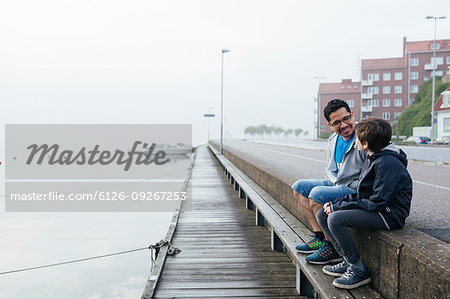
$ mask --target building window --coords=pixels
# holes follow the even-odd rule
[[[435,64],[435,66],[442,65],[443,63],[443,57],[432,57],[431,59],[431,63],[430,63],[432,66],[434,62]]]
[[[375,86],[376,87],[368,87],[367,93],[368,92],[370,94],[379,94],[379,87]]]
[[[401,94],[402,92],[402,86],[394,86],[394,93],[397,94]]]
[[[450,118],[445,118],[443,119],[444,123],[444,132],[450,132]]]
[[[394,119],[397,119],[401,114],[401,112],[394,112]]]
[[[347,103],[350,108],[353,108],[354,106],[354,100],[347,100]]]
[[[395,72],[394,75],[394,79],[397,80],[402,80],[402,72]]]
[[[443,103],[441,107],[442,108],[446,108],[450,107],[450,93],[446,94],[443,94]]]
[[[411,92],[413,93],[417,93],[418,91],[418,85],[411,85]]]
[[[370,99],[372,100],[368,100],[368,106],[373,107],[378,107],[379,105],[379,100],[377,99]]]
[[[383,86],[383,94],[390,94],[391,93],[390,86]]]
[[[410,77],[412,80],[416,80],[420,77],[419,76],[418,72],[411,72]]]
[[[389,107],[390,105],[390,99],[383,99],[382,104],[383,107]]]
[[[446,59],[446,64],[450,64],[450,56],[447,56]]]
[[[440,48],[440,44],[438,43],[432,43],[430,49],[431,47],[431,50],[437,49],[436,50]]]
[[[390,120],[390,112],[383,112],[382,114],[382,118],[385,120]]]
[[[379,73],[369,73],[368,76],[368,80],[377,81],[379,81]]]
[[[419,58],[411,58],[410,61],[410,65],[413,66],[418,66],[419,64]]]
[[[383,73],[383,81],[390,81],[391,79],[391,74],[389,73]]]
[[[401,107],[402,105],[402,99],[394,99],[394,106],[397,107]]]
[[[414,103],[414,98],[410,98],[408,102],[408,105],[412,105],[410,104]]]

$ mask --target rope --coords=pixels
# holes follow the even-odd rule
[[[142,247],[144,248],[140,248],[129,250],[118,252],[102,255],[79,259],[66,261],[62,262],[44,265],[32,267],[13,270],[2,272],[0,272],[0,275],[33,270],[38,269],[51,267],[56,266],[73,263],[90,260],[102,258],[117,255],[128,253],[149,249],[149,247]]]
[[[150,245],[149,248],[151,251],[151,272],[153,272],[154,267],[155,263],[155,259],[156,259],[159,253],[161,247],[168,245],[169,247],[167,254],[172,256],[181,252],[181,249],[172,246],[169,240],[165,239],[166,240],[162,239],[157,243],[153,245]]]
[[[161,240],[157,243],[146,247],[139,248],[123,251],[107,254],[85,258],[72,260],[56,263],[43,265],[32,267],[25,268],[12,270],[3,272],[0,272],[0,275],[2,275],[33,270],[51,267],[73,263],[102,258],[107,257],[139,251],[149,249],[151,250],[151,273],[153,270],[156,258],[157,258],[160,248],[166,245],[169,245],[169,255],[173,255],[181,252],[181,250],[172,246],[168,240]]]

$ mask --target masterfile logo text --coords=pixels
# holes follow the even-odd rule
[[[36,211],[40,212],[63,211],[77,212],[88,211],[104,212],[113,211],[137,212],[156,211],[172,211],[176,201],[189,201],[191,195],[186,190],[186,179],[190,169],[192,160],[192,125],[168,125],[164,124],[138,125],[76,125],[70,124],[46,125],[31,125],[15,124],[5,126],[6,147],[5,168],[5,184],[6,190],[5,211]]]

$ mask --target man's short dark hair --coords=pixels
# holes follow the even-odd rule
[[[373,152],[378,152],[389,144],[392,136],[392,129],[390,124],[388,121],[378,118],[375,117],[371,118],[367,118],[363,119],[356,125],[355,129],[357,137],[361,143],[368,142],[368,149]]]
[[[350,114],[351,111],[348,105],[345,101],[338,99],[334,99],[329,102],[328,103],[324,109],[324,117],[328,120],[326,121],[330,122],[330,114],[344,107]]]

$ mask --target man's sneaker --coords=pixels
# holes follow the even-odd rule
[[[322,247],[317,251],[310,255],[306,257],[306,261],[313,264],[326,264],[335,262],[339,262],[343,261],[343,258],[339,256],[335,249],[332,248],[327,242],[328,241],[324,241],[324,243]]]
[[[324,266],[322,270],[325,273],[332,276],[339,277],[345,273],[347,269],[350,265],[345,261],[344,261],[340,263],[332,266],[328,265]]]
[[[323,246],[323,242],[319,239],[315,237],[313,239],[308,242],[304,244],[301,244],[296,246],[296,250],[301,253],[309,253],[309,254],[316,251],[322,247]]]
[[[365,266],[363,270],[351,267],[348,267],[346,271],[341,277],[337,278],[333,281],[333,285],[338,288],[349,289],[353,289],[368,283],[372,280],[371,279],[367,270]]]

